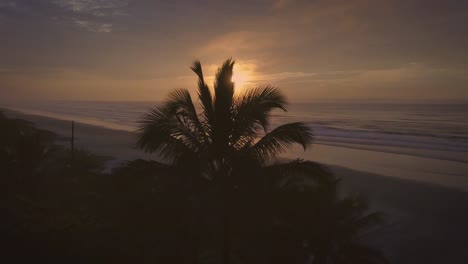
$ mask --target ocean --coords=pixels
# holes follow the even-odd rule
[[[272,127],[289,122],[303,121],[313,129],[315,137],[315,143],[320,144],[405,154],[464,162],[468,162],[468,104],[410,104],[376,103],[311,102],[290,104],[288,112],[274,111],[272,121]],[[159,104],[152,102],[133,102],[51,101],[49,102],[38,102],[26,104],[4,105],[4,107],[26,113],[46,116],[54,118],[69,120],[120,130],[134,131],[137,126],[137,122],[144,112]]]

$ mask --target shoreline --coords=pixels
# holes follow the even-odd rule
[[[340,167],[332,166],[333,171],[342,177],[340,192],[349,194],[356,193],[362,193],[369,199],[371,210],[377,210],[383,212],[385,217],[384,225],[379,229],[370,233],[362,238],[379,248],[383,249],[391,263],[424,263],[428,264],[437,263],[465,263],[468,256],[465,246],[468,242],[468,193],[455,189],[426,183],[377,175],[360,171],[355,171]]]
[[[454,149],[450,150],[437,147],[438,145],[448,143],[446,142],[433,142],[434,145],[415,146],[408,138],[405,139],[409,145],[401,145],[402,143],[395,144],[391,141],[377,142],[373,140],[362,141],[362,138],[352,136],[348,138],[334,135],[323,135],[319,133],[316,137],[314,145],[323,145],[360,150],[365,150],[386,153],[398,154],[418,157],[467,163],[468,165],[468,150]],[[94,126],[106,129],[117,130],[127,132],[131,132],[135,131],[135,127],[130,125],[117,122],[104,121],[90,116],[79,116],[72,114],[63,114],[39,110],[35,110],[13,107],[5,107],[5,110],[18,113],[22,115],[31,116],[38,116],[67,121],[73,120],[78,123]],[[321,127],[316,127],[311,123],[311,127],[314,131],[324,129]],[[372,139],[373,135],[369,132],[362,131],[360,132],[370,133],[368,136]],[[383,135],[390,136],[395,135],[383,133],[379,137]],[[330,128],[326,129],[340,131],[340,129]],[[416,137],[413,135],[404,135],[407,137]],[[426,136],[422,136],[426,140],[430,140]],[[422,144],[427,141],[422,141],[417,144]]]
[[[468,192],[468,163],[403,154],[358,148],[346,147],[315,143],[305,152],[297,146],[280,158],[295,159],[300,158],[319,162],[331,166],[343,167],[356,171],[371,173],[385,177],[397,178],[442,186]],[[137,159],[158,159],[158,155],[145,153],[135,147],[135,136],[134,132],[75,122],[75,132],[76,140],[75,145],[89,150],[99,155],[114,158],[106,164],[110,168],[118,166],[121,162]],[[38,115],[32,115],[6,109],[5,114],[12,117],[28,120],[34,123],[40,128],[52,131],[57,134],[59,138],[66,139],[71,135],[71,121]]]
[[[305,151],[298,147],[292,148],[294,149],[284,156],[290,159],[301,158],[315,161],[329,165],[342,167],[357,171],[365,172],[387,177],[413,181],[441,186],[468,192],[468,164],[460,162],[429,158],[375,151],[340,147],[326,145],[314,144],[311,148]]]
[[[394,154],[411,156],[423,158],[437,159],[440,160],[457,162],[464,163],[468,163],[468,152],[452,151],[453,152],[437,150],[421,149],[408,148],[387,146],[380,146],[376,145],[362,144],[342,143],[338,144],[333,142],[318,141],[317,145],[324,145],[336,147],[353,149],[358,150],[363,150]]]

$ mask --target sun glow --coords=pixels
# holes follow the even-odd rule
[[[231,79],[232,81],[235,85],[236,90],[242,90],[247,83],[249,79],[248,74],[247,72],[239,69],[235,66],[234,66],[232,79]]]

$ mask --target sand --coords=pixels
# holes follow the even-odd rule
[[[382,249],[393,263],[466,263],[468,259],[468,252],[465,248],[468,243],[468,163],[365,150],[322,145],[315,145],[305,153],[295,148],[286,158],[300,157],[328,164],[337,175],[342,178],[342,193],[362,192],[369,197],[372,209],[386,213],[386,223],[382,228],[366,235],[365,239]],[[107,165],[114,166],[125,161],[140,158],[157,158],[157,156],[144,153],[134,147],[135,134],[127,131],[114,130],[79,123],[75,124],[76,145],[87,149],[97,154],[116,158]],[[32,121],[39,127],[57,133],[61,138],[61,144],[68,144],[68,138],[71,134],[71,122],[67,121],[38,116],[27,115],[15,112],[8,112],[7,115]]]
[[[468,243],[468,193],[461,191],[436,185],[407,180],[351,170],[339,167],[332,167],[335,172],[342,177],[342,193],[360,192],[366,194],[371,203],[371,209],[384,212],[386,221],[381,230],[371,233],[368,238],[376,246],[383,249],[394,263],[466,263],[468,258],[468,252],[465,247]]]
[[[287,156],[289,158],[300,157],[306,159],[314,160],[322,163],[344,167],[355,170],[377,174],[397,178],[435,184],[468,192],[468,162],[462,162],[409,155],[359,149],[316,144],[309,150],[305,152],[301,149],[297,148],[293,149]]]

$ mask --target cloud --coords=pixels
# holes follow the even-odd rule
[[[96,32],[101,32],[108,33],[112,31],[112,24],[110,24],[104,23],[106,24],[94,23],[89,21],[79,20],[75,20],[74,22],[81,28],[83,28],[89,31]]]
[[[233,54],[249,52],[259,52],[272,49],[278,46],[288,45],[289,41],[285,40],[281,42],[275,41],[282,37],[279,32],[267,31],[252,31],[242,30],[240,31],[236,31],[220,34],[210,39],[201,46],[196,48],[194,52],[198,55],[228,54]]]
[[[0,2],[0,8],[15,8],[16,6],[16,1],[10,0],[11,1],[6,1]]]
[[[317,75],[317,73],[311,72],[281,72],[277,73],[273,73],[263,74],[254,75],[253,78],[256,82],[275,82],[289,80],[294,79],[307,78],[312,77]]]
[[[375,92],[392,94],[395,88],[406,93],[413,92],[417,94],[421,87],[430,87],[439,89],[449,83],[454,87],[449,87],[452,91],[464,86],[467,80],[468,72],[466,69],[432,67],[419,62],[412,62],[395,67],[384,69],[369,69],[338,71],[331,71],[319,72],[301,80],[315,86],[341,89],[353,87],[362,91]]]
[[[6,1],[0,2],[0,24],[4,24],[3,23],[6,17],[5,14],[2,13],[7,12],[9,11],[7,10],[13,9],[17,7],[16,1],[10,0],[12,1]]]
[[[55,0],[54,3],[60,6],[65,9],[79,14],[83,14],[92,15],[98,17],[104,17],[120,15],[124,14],[124,7],[128,6],[128,1],[120,0]]]
[[[306,80],[313,77],[318,74],[314,72],[303,72],[299,71],[293,72],[292,71],[278,72],[270,73],[272,72],[261,72],[258,68],[259,62],[254,60],[249,61],[236,61],[234,68],[234,75],[238,74],[244,76],[246,86],[253,86],[265,84],[274,84],[277,82],[284,81],[286,82],[291,81]],[[205,81],[210,85],[214,83],[215,75],[220,64],[205,64],[203,68],[205,75]],[[178,80],[183,80],[183,81],[195,79],[195,74],[189,75],[182,75],[177,77]]]
[[[52,2],[69,13],[64,17],[67,19],[71,19],[75,25],[76,25],[80,28],[93,32],[104,33],[109,33],[113,30],[112,17],[126,15],[125,8],[128,4],[128,0],[55,0]]]
[[[291,3],[295,1],[293,0],[274,0],[273,3],[273,8],[276,9],[282,9],[286,7],[291,4]]]

